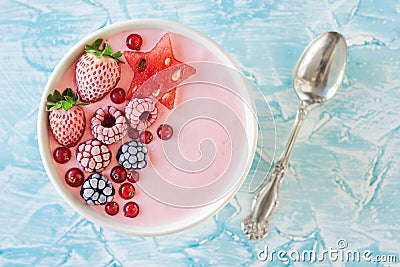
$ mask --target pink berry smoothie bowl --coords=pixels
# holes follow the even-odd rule
[[[43,92],[39,108],[38,131],[40,154],[49,179],[62,198],[79,214],[96,224],[114,231],[129,235],[151,236],[171,234],[190,228],[213,215],[226,205],[237,192],[246,178],[253,161],[257,140],[257,120],[249,81],[241,74],[235,61],[215,42],[203,34],[191,28],[174,22],[151,19],[139,19],[112,24],[94,32],[77,43],[64,55],[52,73]]]

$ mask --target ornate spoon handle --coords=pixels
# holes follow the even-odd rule
[[[284,151],[277,162],[275,163],[270,175],[269,179],[265,186],[260,191],[253,200],[251,213],[244,219],[241,226],[243,231],[250,240],[259,240],[268,235],[270,227],[270,220],[273,213],[278,204],[279,192],[279,187],[284,177],[287,167],[289,158],[298,133],[308,113],[308,105],[302,102],[299,107],[294,125]]]

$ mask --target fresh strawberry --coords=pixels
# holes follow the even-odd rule
[[[134,76],[127,94],[126,99],[130,101],[133,97],[138,98],[142,98],[152,96],[160,100],[161,103],[171,110],[174,107],[175,95],[174,91],[163,99],[164,95],[170,92],[184,80],[194,74],[196,70],[192,67],[179,61],[174,56],[170,39],[170,36],[167,32],[159,41],[152,50],[148,52],[128,51],[124,51],[125,58],[134,73]]]
[[[80,141],[85,129],[85,115],[83,110],[80,106],[87,104],[79,101],[79,95],[74,94],[71,88],[66,88],[62,94],[59,91],[55,90],[53,94],[48,95],[46,104],[47,108],[46,110],[50,112],[49,117],[49,123],[52,134],[58,143],[66,147],[73,147]]]
[[[113,53],[111,47],[106,43],[103,50],[99,49],[103,41],[102,39],[98,39],[91,45],[86,45],[85,48],[86,53],[81,56],[77,62],[75,71],[76,77],[77,90],[82,100],[86,102],[92,103],[100,100],[114,88],[115,88],[119,81],[121,76],[121,69],[118,63],[120,62],[118,58],[123,55],[120,51]]]

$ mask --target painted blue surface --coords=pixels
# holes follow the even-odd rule
[[[317,252],[331,248],[338,249],[338,239],[346,239],[349,249],[362,251],[369,250],[375,255],[397,255],[397,265],[400,261],[400,184],[399,180],[400,166],[400,64],[400,4],[396,1],[361,0],[319,1],[276,0],[262,1],[146,1],[107,0],[36,1],[0,0],[1,7],[0,28],[1,35],[0,98],[0,266],[210,266],[234,266],[283,265],[280,260],[262,262],[257,259],[257,252],[267,246],[271,250],[313,250]],[[134,18],[162,18],[186,24],[210,36],[229,52],[241,65],[245,73],[257,83],[269,100],[277,128],[277,152],[281,151],[291,128],[298,101],[291,87],[292,70],[303,49],[312,38],[325,31],[336,30],[344,35],[349,45],[349,62],[343,87],[332,101],[314,110],[305,124],[291,159],[289,171],[282,185],[280,205],[272,221],[273,226],[269,237],[259,242],[249,242],[240,231],[240,222],[249,211],[252,195],[248,193],[249,179],[234,199],[219,214],[190,230],[165,237],[129,237],[103,229],[82,218],[69,207],[54,190],[42,166],[37,144],[36,125],[39,101],[46,82],[53,68],[71,46],[86,35],[108,24]],[[346,264],[350,266],[363,266],[396,265],[366,262]],[[318,265],[340,266],[345,263],[328,259]],[[288,264],[295,266],[307,265],[307,262],[295,262],[289,259]]]

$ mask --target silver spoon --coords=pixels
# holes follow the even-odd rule
[[[271,216],[278,204],[279,190],[279,186],[283,179],[287,168],[289,157],[300,129],[311,107],[324,102],[334,96],[342,82],[347,61],[347,46],[345,40],[342,35],[336,32],[326,32],[315,39],[306,47],[296,65],[293,76],[293,86],[297,95],[301,101],[292,131],[284,151],[272,169],[269,180],[256,196],[253,201],[251,213],[242,221],[242,230],[250,240],[258,240],[264,238],[269,232]]]

